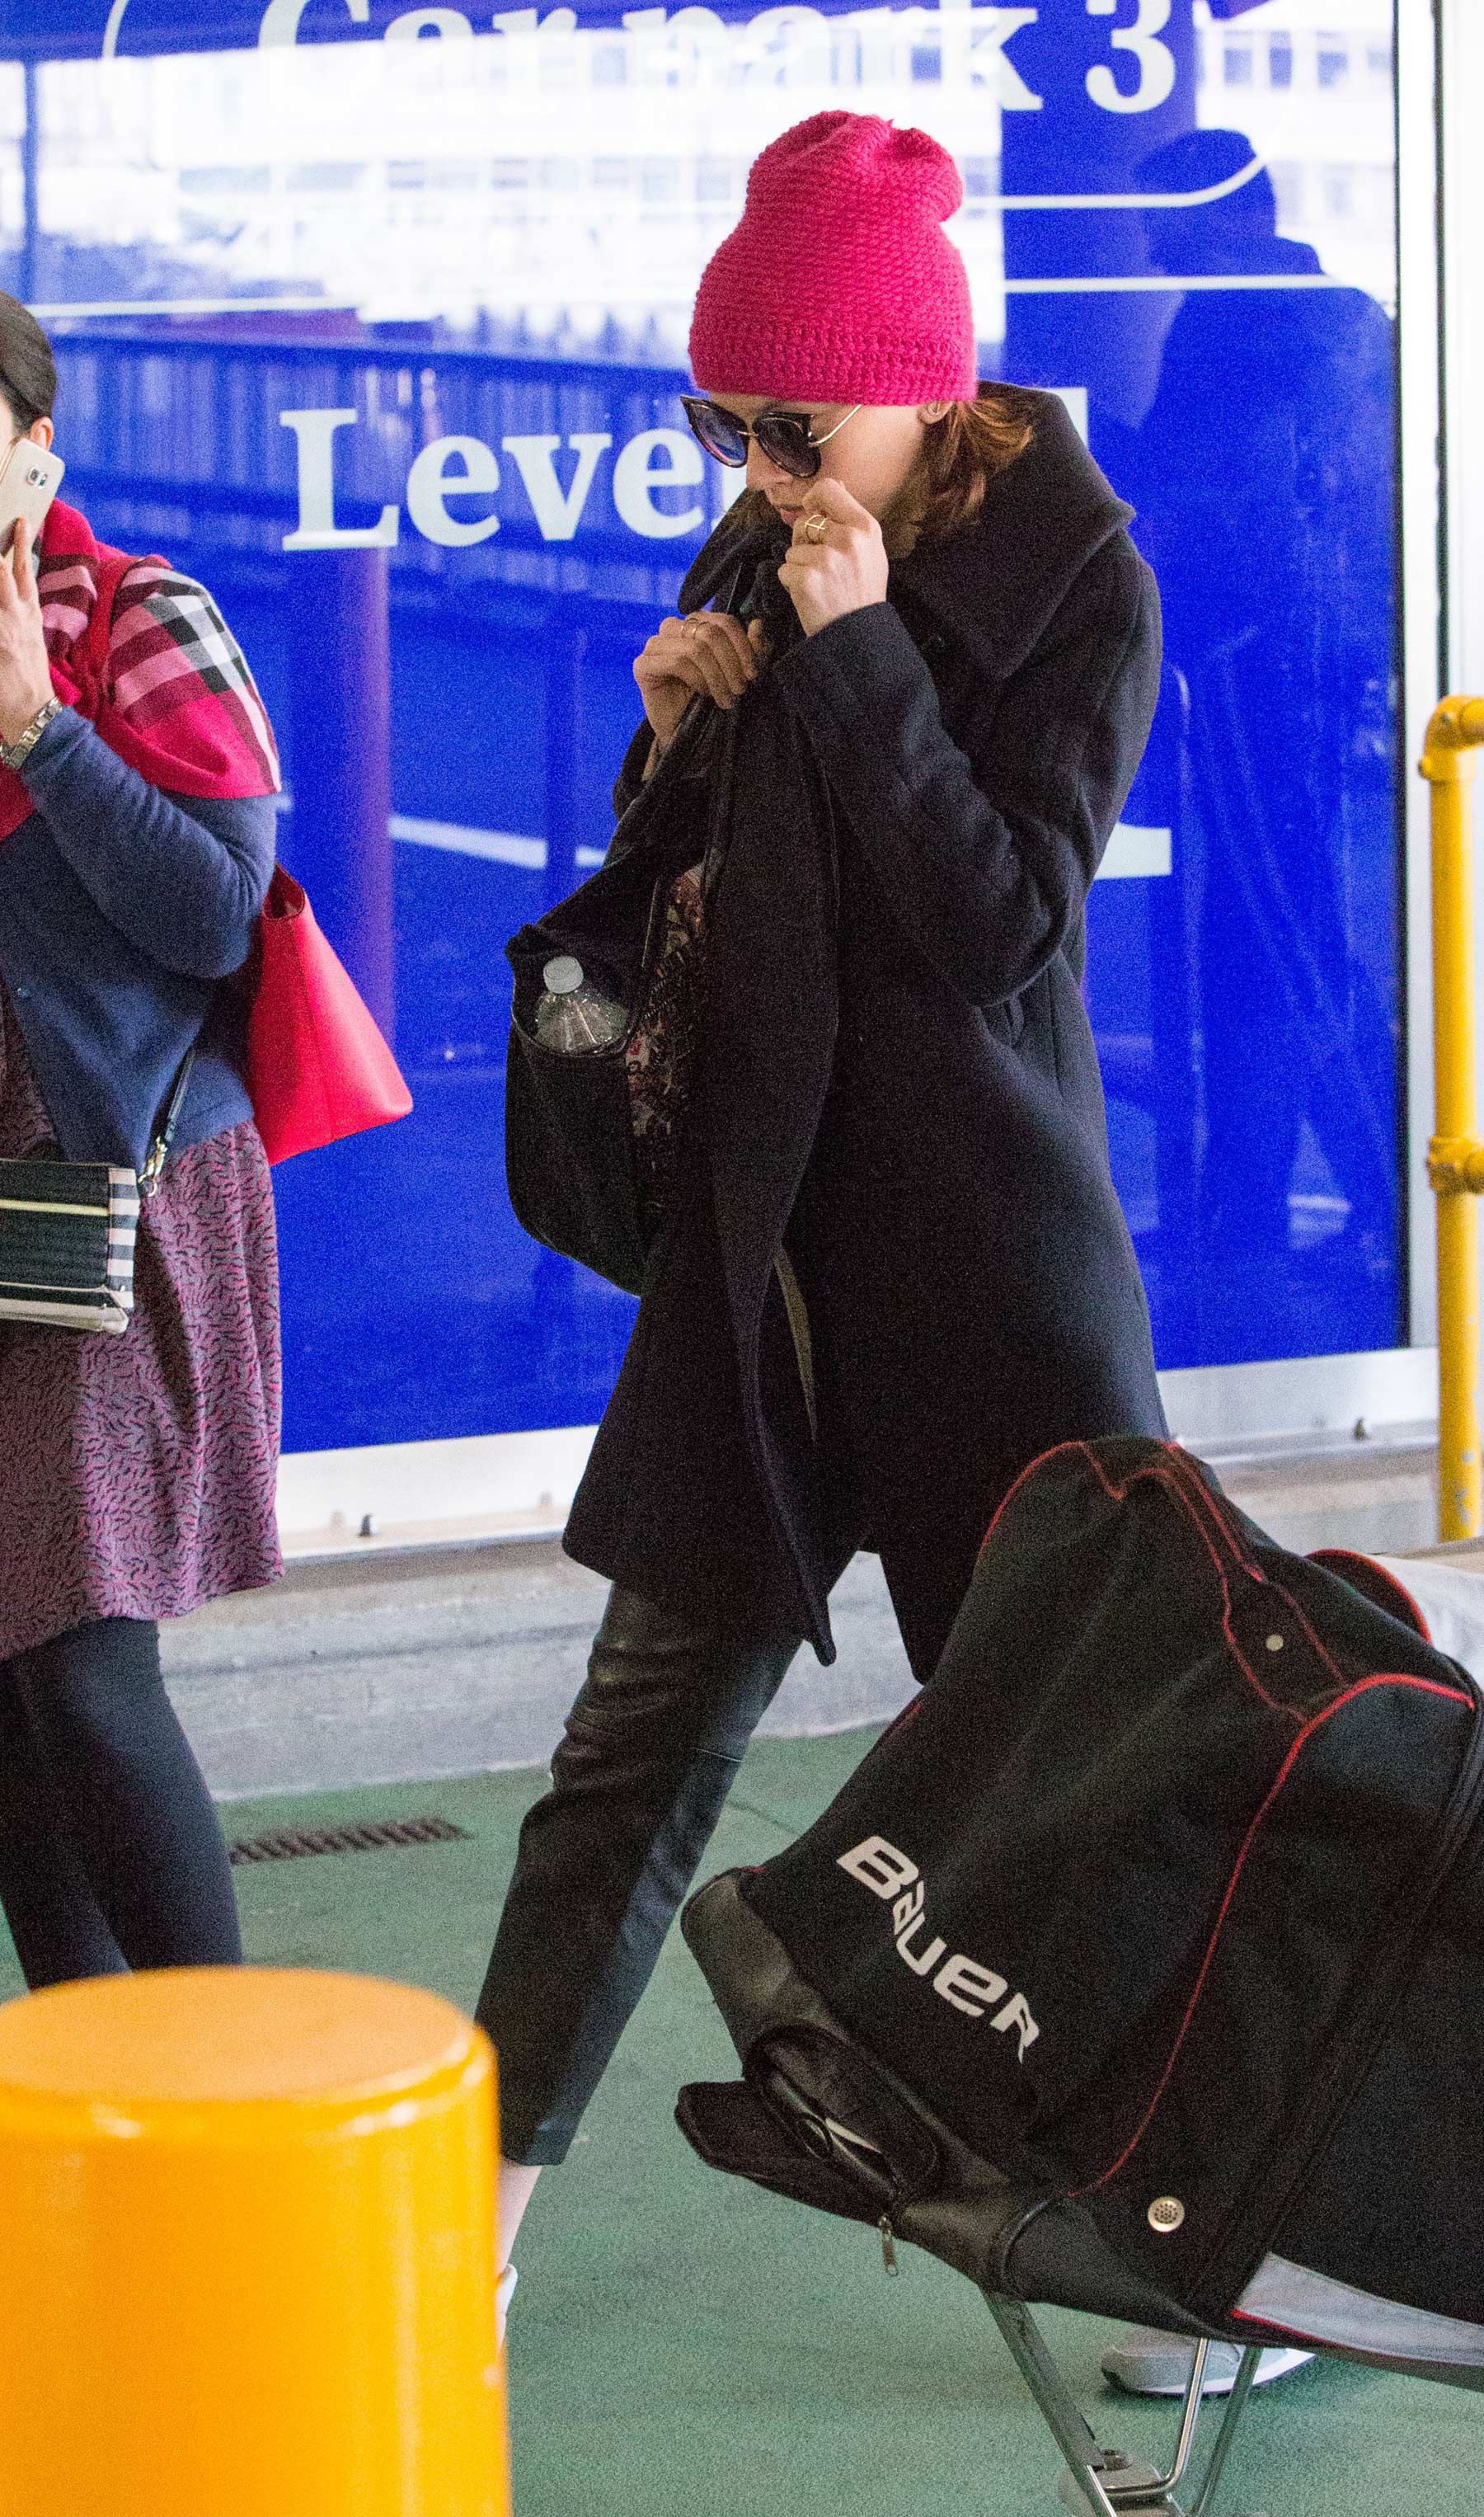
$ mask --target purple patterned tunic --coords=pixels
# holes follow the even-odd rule
[[[154,1197],[144,1202],[137,1247],[134,1319],[117,1337],[0,1321],[0,1660],[95,1618],[173,1618],[217,1596],[269,1584],[281,1573],[275,1511],[280,1396],[276,1232],[270,1172],[256,1129],[247,1122],[173,1159]],[[53,1135],[8,996],[0,986],[0,1158],[25,1158]]]

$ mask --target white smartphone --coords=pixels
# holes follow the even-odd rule
[[[9,552],[18,521],[24,521],[30,532],[33,547],[66,468],[59,455],[24,436],[16,443],[0,473],[0,552]]]

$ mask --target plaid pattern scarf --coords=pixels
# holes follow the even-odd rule
[[[156,556],[135,560],[97,541],[83,516],[58,500],[48,516],[36,561],[38,590],[55,691],[91,719],[110,748],[154,786],[185,795],[239,797],[276,793],[281,785],[276,749],[266,710],[244,659],[209,593]],[[21,778],[0,770],[0,839],[9,835],[33,809]],[[101,591],[109,608],[106,633],[96,616]]]

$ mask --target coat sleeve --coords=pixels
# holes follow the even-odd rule
[[[1122,534],[1087,566],[1028,660],[953,738],[946,729],[932,673],[895,610],[886,602],[846,617],[799,644],[780,664],[779,672],[893,919],[941,978],[973,1003],[986,1006],[1015,997],[1035,980],[1073,932],[1144,748],[1158,693],[1161,648],[1158,597],[1153,576]]]
[[[206,979],[222,979],[241,966],[247,956],[275,861],[276,814],[273,796],[234,799],[179,798],[155,788],[114,753],[88,721],[73,709],[64,709],[44,731],[22,772],[30,798],[64,858],[108,922],[167,970]]]

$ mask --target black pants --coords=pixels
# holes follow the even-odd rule
[[[502,2154],[509,2159],[536,2165],[560,2162],[654,1968],[664,1937],[704,1854],[745,1748],[799,1648],[798,1642],[750,1643],[615,1588],[595,1641],[588,1672],[552,1766],[552,1789],[529,1812],[477,2014],[498,2050]],[[904,1637],[919,1681],[934,1667],[971,1575],[980,1530],[969,1521],[959,1544],[905,1564],[894,1553],[883,1557]]]
[[[27,1984],[30,1987],[131,1969],[240,1962],[241,1948],[228,1853],[209,1793],[162,1684],[155,1624],[112,1617],[86,1624],[0,1665],[0,1897]]]

